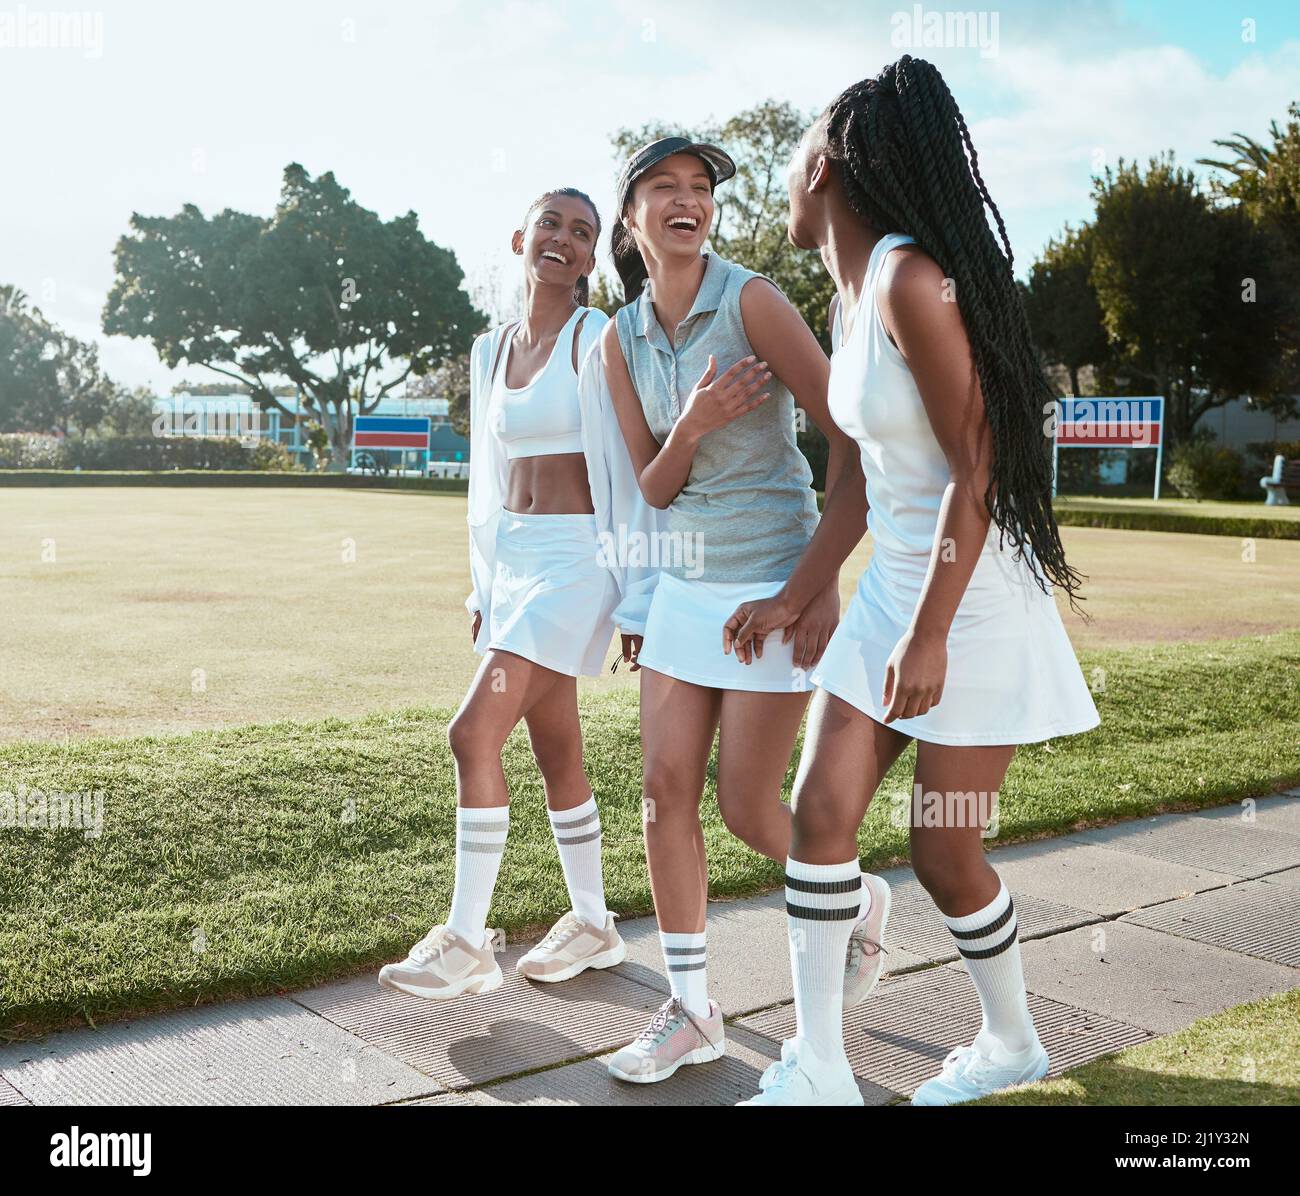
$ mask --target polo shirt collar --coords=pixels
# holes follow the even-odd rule
[[[691,308],[682,323],[686,323],[697,315],[718,311],[725,288],[727,269],[722,259],[714,251],[705,255],[706,262],[705,272]],[[660,327],[645,286],[637,300],[640,316],[640,335],[648,340],[653,338],[654,329]]]

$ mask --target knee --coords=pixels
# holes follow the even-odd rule
[[[698,821],[700,792],[703,782],[675,764],[647,759],[644,766],[643,789],[643,815],[647,832],[656,824],[667,820],[690,819]]]
[[[856,842],[858,826],[851,816],[839,807],[839,803],[819,795],[817,791],[804,788],[796,792],[793,815],[792,855],[797,848],[819,852],[845,842]]]
[[[990,867],[982,855],[968,859],[943,857],[939,853],[920,851],[913,849],[911,865],[918,881],[940,908],[949,908],[963,903],[967,895],[984,884]]]
[[[499,752],[501,745],[496,743],[486,722],[477,718],[470,711],[460,711],[448,725],[448,742],[454,758],[458,764],[465,765]]]

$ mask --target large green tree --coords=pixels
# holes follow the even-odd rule
[[[0,432],[57,432],[85,435],[104,422],[117,390],[100,368],[96,346],[80,341],[51,323],[20,289],[0,285]]]
[[[1223,172],[1211,178],[1212,194],[1224,205],[1237,207],[1271,243],[1271,252],[1278,265],[1278,273],[1285,283],[1280,294],[1283,305],[1276,344],[1273,349],[1277,367],[1274,379],[1274,390],[1292,394],[1300,389],[1300,287],[1295,280],[1300,279],[1300,103],[1292,103],[1284,126],[1275,121],[1270,124],[1271,146],[1240,133],[1213,143],[1234,156],[1223,159],[1199,159],[1199,163]]]
[[[1101,311],[1091,279],[1092,262],[1091,229],[1086,225],[1078,229],[1066,228],[1060,238],[1049,241],[1041,256],[1032,266],[1022,294],[1035,341],[1049,363],[1061,365],[1069,376],[1072,395],[1080,394],[1080,371],[1087,366],[1098,367],[1108,359],[1109,348]]]
[[[1213,206],[1193,175],[1166,156],[1152,159],[1146,170],[1125,162],[1094,181],[1095,215],[1089,235],[1092,252],[1091,278],[1112,352],[1106,373],[1133,393],[1148,391],[1165,396],[1167,433],[1170,444],[1188,439],[1202,415],[1245,394],[1282,411],[1290,401],[1272,389],[1273,363],[1266,347],[1275,340],[1283,284],[1266,240],[1237,210]]]
[[[425,238],[412,211],[388,221],[360,206],[330,172],[314,178],[296,162],[285,169],[279,202],[270,218],[226,210],[209,219],[191,204],[172,217],[131,216],[131,231],[119,240],[115,253],[117,277],[103,313],[104,332],[148,338],[168,367],[190,362],[243,383],[261,406],[294,413],[277,392],[276,382],[284,379],[299,389],[306,420],[323,430],[333,468],[345,463],[356,415],[371,412],[388,392],[466,350],[485,322],[462,288],[463,275],[454,254]]]

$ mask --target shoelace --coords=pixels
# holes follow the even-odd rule
[[[864,935],[855,934],[850,937],[848,951],[848,966],[852,969],[856,969],[859,965],[864,954],[875,955],[879,953],[889,954],[883,944]],[[864,951],[867,945],[875,949],[869,952]]]
[[[699,1024],[686,1008],[679,997],[673,996],[656,1011],[648,1026],[638,1036],[637,1043],[644,1042],[647,1047],[653,1047],[665,1038],[670,1027],[678,1018],[682,1018],[695,1028],[703,1042],[712,1042]]]
[[[575,921],[566,918],[552,928],[538,946],[538,950],[555,950],[569,942],[580,932],[580,928]]]
[[[440,955],[445,951],[449,935],[447,928],[441,927],[436,935],[433,930],[413,946],[409,956],[418,963],[426,963],[435,956]]]

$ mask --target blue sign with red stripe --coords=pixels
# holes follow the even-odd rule
[[[1114,397],[1064,398],[1060,400],[1061,408],[1056,439],[1059,446],[1082,447],[1155,447],[1161,444],[1163,399],[1157,395],[1136,397]]]
[[[432,431],[432,419],[427,416],[386,416],[370,415],[357,417],[354,424],[353,448],[380,448],[429,450]]]

